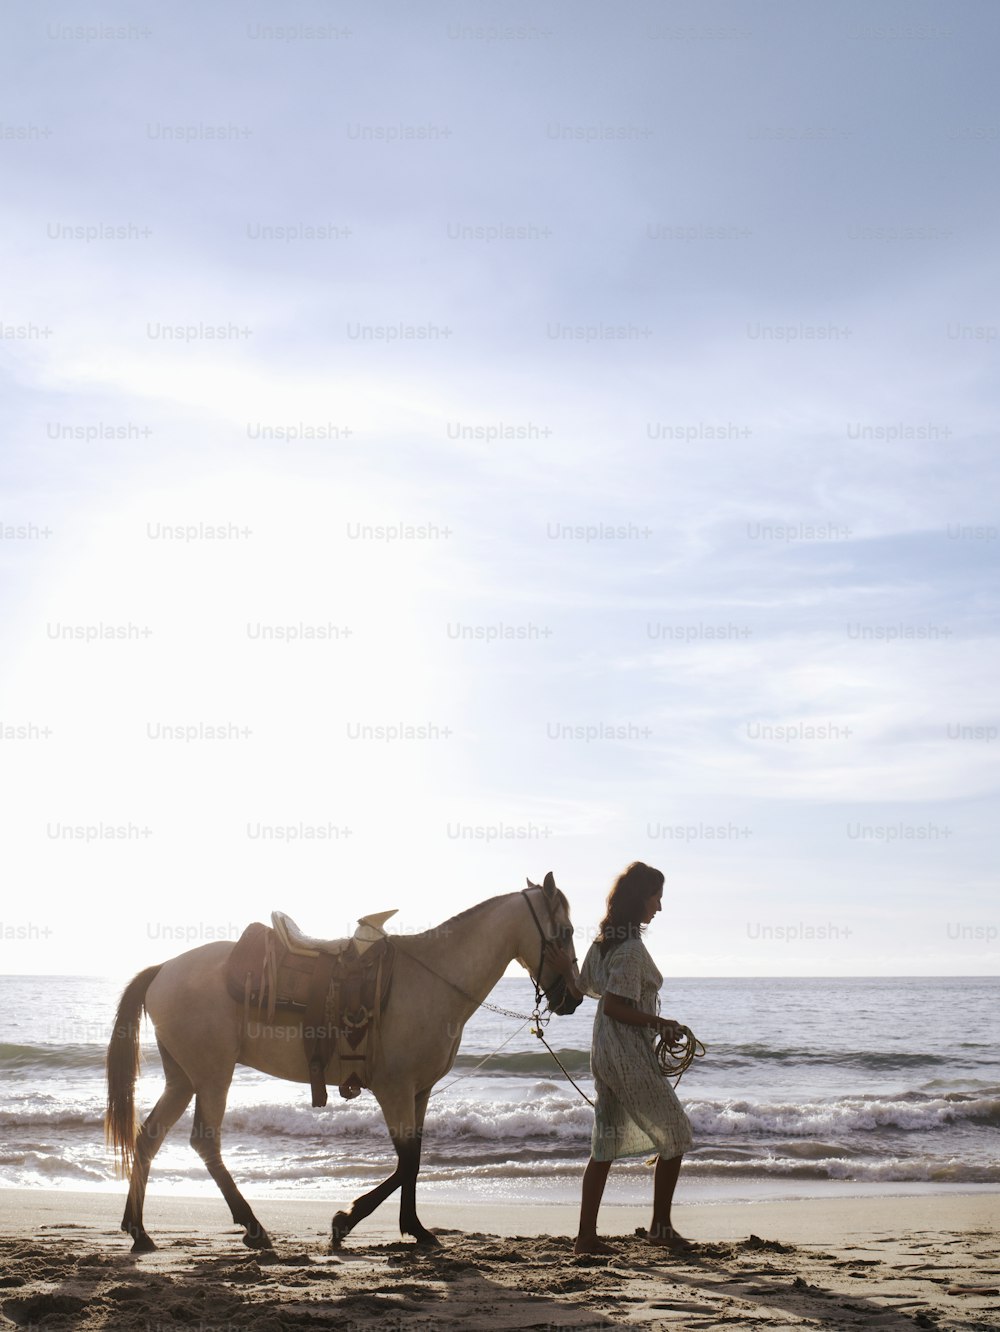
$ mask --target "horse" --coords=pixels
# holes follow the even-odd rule
[[[221,1128],[234,1069],[238,1063],[290,1082],[311,1082],[302,1039],[289,1039],[289,1028],[249,1023],[245,1006],[231,998],[225,983],[225,963],[235,944],[224,940],[203,945],[138,973],[122,992],[108,1049],[106,1135],[130,1187],[120,1229],[133,1238],[132,1253],[149,1253],[157,1248],[143,1226],[144,1198],[152,1159],[167,1133],[195,1097],[191,1142],[229,1206],[235,1224],[244,1227],[243,1243],[252,1250],[273,1249],[272,1241],[234,1182],[221,1156]],[[397,955],[368,1083],[379,1105],[398,1158],[393,1174],[331,1219],[331,1246],[337,1249],[352,1229],[397,1189],[401,1189],[399,1232],[428,1247],[439,1242],[418,1220],[415,1197],[425,1113],[432,1088],[453,1066],[465,1024],[515,959],[528,971],[536,987],[536,1005],[543,993],[553,1014],[571,1014],[579,1004],[547,955],[547,944],[555,943],[572,956],[572,927],[568,903],[549,872],[541,885],[490,898],[423,933],[390,936]],[[143,1008],[152,1021],[165,1075],[165,1090],[139,1129],[136,1124],[135,1085],[138,1074],[140,1021]]]

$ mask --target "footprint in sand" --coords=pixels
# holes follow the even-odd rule
[[[36,1296],[10,1299],[3,1302],[3,1312],[13,1322],[19,1326],[33,1329],[43,1320],[56,1315],[78,1315],[89,1305],[87,1300],[76,1296],[53,1294],[41,1294]]]

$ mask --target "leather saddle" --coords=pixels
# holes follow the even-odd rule
[[[281,912],[272,912],[272,928],[256,921],[247,927],[234,946],[225,968],[226,988],[233,999],[243,1004],[247,1022],[254,1007],[258,1017],[270,1021],[278,1011],[296,1015],[300,1021],[314,1107],[327,1105],[326,1069],[334,1059],[342,1074],[340,1095],[353,1099],[366,1085],[381,1017],[390,989],[395,949],[382,927],[393,911],[362,917],[355,935],[350,939],[324,940],[305,936],[290,917]]]

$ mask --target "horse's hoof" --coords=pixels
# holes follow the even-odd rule
[[[440,1242],[436,1236],[429,1231],[421,1227],[418,1231],[413,1232],[416,1245],[429,1248],[440,1247]]]
[[[245,1246],[252,1250],[272,1250],[274,1246],[266,1232],[262,1229],[256,1232],[246,1232],[243,1237],[243,1242]]]
[[[148,1253],[156,1251],[157,1247],[149,1235],[143,1232],[134,1238],[131,1253],[138,1254]]]
[[[349,1234],[352,1227],[350,1216],[342,1210],[334,1216],[331,1223],[331,1249],[339,1249],[344,1238]]]

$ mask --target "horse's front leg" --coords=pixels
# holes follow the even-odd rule
[[[402,1173],[400,1216],[400,1232],[414,1236],[418,1244],[435,1245],[439,1243],[436,1237],[421,1224],[417,1216],[415,1201],[416,1180],[419,1172],[423,1126],[430,1090],[426,1089],[415,1097],[413,1128],[408,1136],[394,1141],[399,1159],[399,1168]]]
[[[331,1247],[336,1249],[356,1225],[373,1211],[401,1185],[401,1165],[397,1164],[396,1170],[382,1182],[369,1192],[354,1200],[351,1206],[350,1212],[340,1211],[333,1217],[331,1225]]]
[[[332,1221],[331,1247],[337,1248],[349,1232],[398,1188],[403,1189],[400,1217],[400,1231],[413,1235],[418,1243],[432,1245],[439,1243],[435,1237],[420,1224],[415,1211],[415,1185],[420,1159],[420,1136],[429,1093],[414,1094],[412,1090],[393,1089],[377,1096],[398,1158],[395,1171],[374,1189],[354,1201],[349,1212],[337,1212]]]

